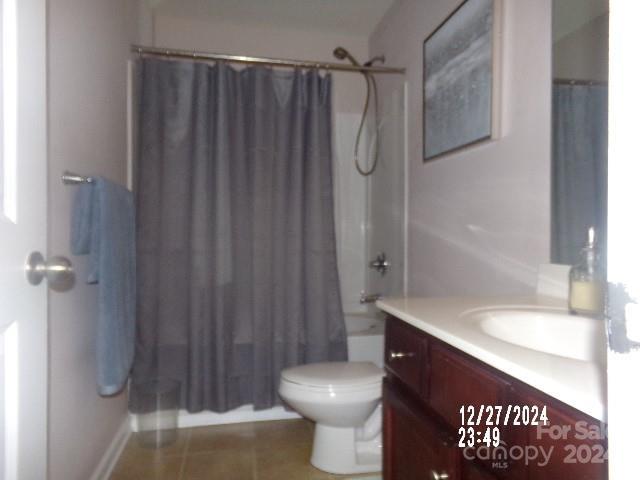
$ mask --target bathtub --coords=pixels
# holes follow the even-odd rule
[[[371,361],[382,368],[384,361],[384,317],[382,312],[376,314],[366,313],[355,313],[345,314],[345,320],[347,332],[348,356],[349,361]]]
[[[345,313],[345,321],[347,333],[348,357],[349,361],[371,361],[381,367],[383,366],[384,352],[384,316],[381,312],[377,314],[363,313]],[[297,413],[279,406],[266,410],[254,411],[251,405],[246,405],[222,414],[208,411],[193,414],[181,409],[178,414],[178,428],[184,428],[246,422],[277,420],[300,418]],[[131,428],[134,432],[138,431],[137,415],[130,414]]]

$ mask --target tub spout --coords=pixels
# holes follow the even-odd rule
[[[383,296],[379,293],[369,294],[367,294],[363,291],[362,290],[360,298],[360,302],[361,304],[374,303]]]

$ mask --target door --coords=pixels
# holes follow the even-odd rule
[[[47,417],[47,295],[46,284],[31,286],[25,278],[25,262],[30,251],[46,251],[46,197],[46,7],[45,0],[0,0],[0,42],[0,191],[0,457],[1,479],[46,479],[47,457],[46,429]]]
[[[640,163],[638,159],[638,112],[640,108],[640,89],[637,82],[640,77],[640,58],[630,45],[637,46],[640,41],[640,1],[611,0],[609,23],[610,38],[609,57],[609,145],[608,168],[608,264],[609,300],[607,319],[609,329],[608,380],[609,477],[613,480],[638,479],[638,433],[640,429],[640,416],[638,412],[640,397],[640,304],[640,220],[638,216],[640,201]]]

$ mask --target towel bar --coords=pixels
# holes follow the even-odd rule
[[[83,176],[67,171],[62,174],[61,180],[62,179],[63,184],[68,185],[74,185],[86,183],[94,183],[94,179],[91,177],[87,177]]]

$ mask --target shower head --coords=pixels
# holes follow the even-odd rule
[[[350,53],[344,48],[339,46],[334,49],[333,54],[337,59],[342,60],[347,59],[355,66],[360,66],[360,65]]]

